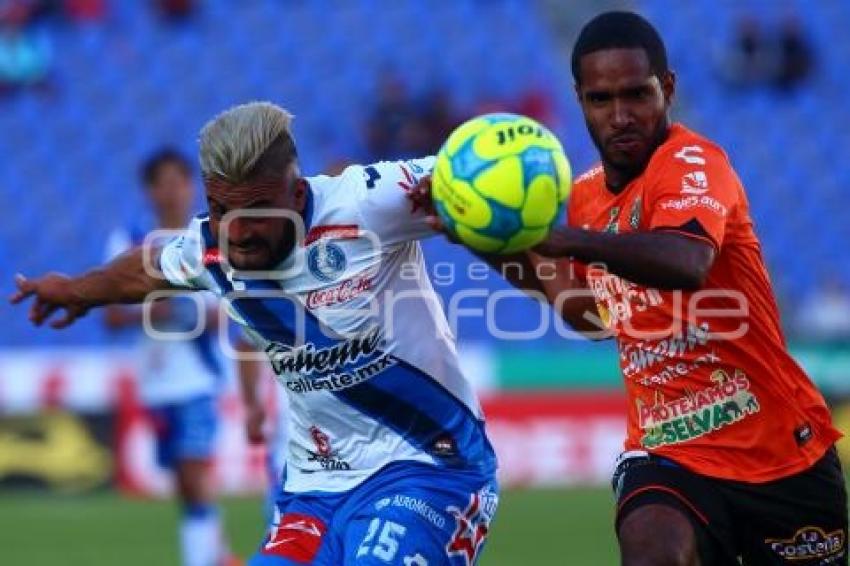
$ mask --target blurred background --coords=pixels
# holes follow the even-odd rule
[[[239,0],[0,0],[0,209],[7,211],[0,233],[0,290],[11,295],[14,273],[79,272],[102,261],[109,236],[117,229],[149,224],[152,218],[139,175],[141,162],[164,145],[195,156],[198,129],[217,112],[246,100],[270,100],[292,110],[303,171],[309,175],[335,170],[346,163],[434,154],[451,128],[474,114],[498,110],[528,114],[554,129],[578,174],[597,160],[573,94],[568,58],[578,28],[595,14],[611,8],[632,8],[649,18],[662,33],[679,82],[675,118],[723,145],[745,184],[792,351],[832,402],[840,428],[850,431],[850,333],[850,262],[842,245],[850,239],[846,210],[850,201],[850,110],[847,106],[850,6],[846,0],[643,1],[569,0]],[[106,331],[101,313],[93,313],[64,333],[30,327],[24,310],[3,305],[0,332],[0,561],[4,564],[177,564],[176,509],[166,498],[171,482],[153,456],[150,427],[138,400],[132,337]],[[615,564],[612,499],[606,485],[624,433],[623,403],[614,345],[563,340],[527,298],[499,300],[493,322],[507,333],[540,329],[540,339],[503,345],[477,319],[463,319],[457,329],[466,370],[482,392],[506,490],[483,565]],[[219,399],[221,421],[215,475],[225,499],[226,522],[236,554],[248,555],[262,534],[263,448],[245,443],[238,389],[231,378]],[[468,277],[469,254],[435,239],[424,244],[438,291],[447,299],[454,291],[483,284]],[[505,288],[495,276],[483,283],[490,291]]]

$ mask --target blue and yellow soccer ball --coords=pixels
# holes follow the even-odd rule
[[[526,250],[544,240],[560,213],[571,188],[571,168],[558,139],[545,127],[528,117],[505,113],[481,115],[464,123],[451,134],[439,152],[432,177],[432,196],[436,210],[448,230],[463,243],[480,252],[505,254]]]

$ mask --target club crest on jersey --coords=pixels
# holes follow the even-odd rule
[[[338,458],[332,450],[329,436],[323,431],[314,425],[310,429],[310,434],[316,449],[315,452],[307,450],[309,455],[308,462],[317,462],[324,470],[350,470],[351,467],[349,463]]]
[[[642,198],[637,198],[634,202],[630,210],[629,217],[629,224],[632,229],[636,231],[639,227],[641,215]]]
[[[345,271],[347,264],[346,256],[339,245],[329,242],[325,242],[310,248],[307,255],[307,262],[308,268],[311,274],[318,279],[325,282],[330,282],[335,280]]]
[[[614,206],[609,212],[609,218],[608,222],[603,231],[609,233],[616,234],[619,232],[618,219],[620,212],[620,207]]]

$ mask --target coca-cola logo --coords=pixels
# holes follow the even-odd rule
[[[309,293],[306,300],[306,304],[307,308],[312,309],[320,308],[342,303],[349,301],[372,289],[372,281],[371,277],[357,277],[348,279],[339,284],[327,288],[314,290]]]

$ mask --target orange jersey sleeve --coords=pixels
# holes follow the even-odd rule
[[[662,166],[647,180],[646,195],[649,212],[649,230],[671,230],[708,241],[719,251],[724,239],[728,219],[741,198],[740,183],[724,152],[715,146],[704,143],[692,143],[688,140],[665,150],[669,153]]]

